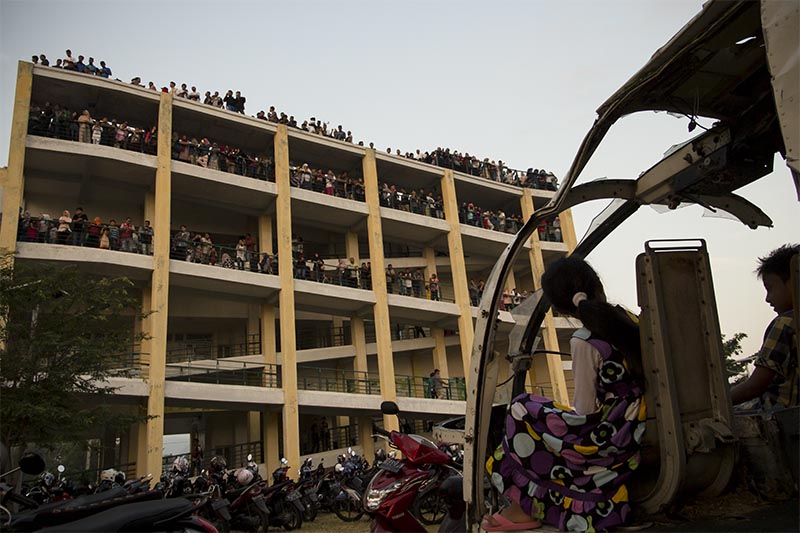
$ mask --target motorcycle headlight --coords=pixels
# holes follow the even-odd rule
[[[402,481],[398,481],[387,487],[382,489],[373,489],[371,486],[366,493],[364,499],[364,506],[367,511],[373,511],[377,510],[384,499],[390,494],[397,490],[403,483]]]

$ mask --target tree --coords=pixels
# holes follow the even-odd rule
[[[742,381],[745,377],[749,358],[739,359],[734,356],[740,356],[743,350],[741,344],[742,339],[746,338],[747,334],[739,332],[728,339],[722,333],[722,345],[728,379],[729,383],[732,385]]]
[[[135,344],[143,339],[143,334],[134,335],[134,319],[141,313],[130,281],[124,278],[99,278],[80,273],[75,267],[31,266],[15,262],[8,253],[0,255],[0,317],[6,321],[0,332],[0,440],[8,447],[34,442],[39,446],[48,447],[65,442],[85,440],[90,432],[103,428],[121,430],[147,418],[112,412],[107,401],[115,389],[103,382],[110,377],[131,375],[131,356]]]

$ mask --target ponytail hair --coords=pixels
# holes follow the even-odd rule
[[[625,310],[618,306],[614,306],[606,302],[602,284],[597,274],[587,262],[577,257],[564,257],[552,263],[543,274],[541,282],[544,293],[556,310],[579,318],[586,328],[603,340],[607,341],[619,350],[624,355],[630,371],[644,387],[644,374],[638,325]]]

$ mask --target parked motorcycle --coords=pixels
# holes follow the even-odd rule
[[[163,473],[155,488],[163,492],[166,498],[172,498],[185,496],[193,493],[193,487],[189,477],[189,460],[184,456],[177,456],[173,462],[171,470]]]
[[[66,499],[45,503],[37,507],[19,512],[4,518],[3,529],[11,531],[81,531],[85,532],[116,531],[158,531],[217,532],[213,525],[192,515],[205,504],[206,496],[201,494],[195,501],[184,499],[163,500],[163,494],[159,491],[143,492],[136,490],[130,495],[121,484],[115,483],[100,492],[78,496],[73,499]],[[14,502],[19,503],[19,496],[10,485],[2,484],[0,488],[2,494],[3,510],[7,510],[6,503]],[[20,462],[21,469],[30,475],[37,473],[25,468],[24,457]],[[44,463],[39,456],[37,468],[44,469]],[[111,477],[111,472],[106,472],[106,478]],[[23,496],[22,501],[30,500]]]
[[[388,532],[399,531],[425,533],[425,526],[442,522],[448,511],[448,501],[444,499],[441,489],[443,483],[451,477],[462,478],[457,450],[446,445],[441,448],[426,438],[419,435],[402,433],[398,431],[389,432],[375,427],[376,435],[385,439],[390,446],[402,452],[402,459],[391,458],[381,463],[378,473],[371,480],[364,494],[363,504],[372,519],[371,532]],[[381,409],[384,414],[397,414],[398,408],[394,402],[382,402]]]
[[[343,454],[338,457],[338,463],[334,468],[341,486],[341,490],[334,500],[332,508],[337,517],[344,521],[350,522],[359,520],[364,515],[364,508],[362,502],[364,492],[375,471],[370,470],[367,462],[350,448],[348,448],[347,454]]]
[[[275,527],[282,527],[287,530],[299,529],[302,525],[305,511],[301,493],[295,490],[295,482],[288,477],[289,465],[286,459],[282,457],[281,466],[272,473],[274,482],[272,486],[262,488],[262,494],[266,501],[266,505],[269,511],[269,525]]]
[[[173,498],[120,505],[99,513],[93,514],[81,519],[45,528],[39,531],[50,533],[86,533],[116,531],[218,533],[213,524],[194,514],[205,502],[203,498],[197,504],[184,498]]]
[[[266,530],[270,521],[270,513],[266,504],[266,499],[262,492],[264,484],[262,480],[256,479],[252,471],[246,467],[236,470],[234,474],[227,476],[228,483],[224,491],[224,496],[229,503],[228,511],[230,518],[224,529],[252,531]]]
[[[299,471],[299,477],[294,489],[302,495],[302,501],[305,508],[304,517],[304,521],[309,522],[314,521],[318,513],[320,506],[319,498],[317,494],[317,487],[320,476],[321,478],[319,469],[313,469],[313,460],[309,457],[304,461],[302,466]],[[324,469],[321,474],[324,475]]]

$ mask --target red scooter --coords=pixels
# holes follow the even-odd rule
[[[454,457],[437,447],[434,443],[422,436],[375,428],[376,434],[402,453],[403,459],[390,458],[380,464],[378,472],[372,479],[364,493],[363,506],[372,519],[371,533],[404,531],[402,532],[426,533],[425,525],[441,522],[448,510],[446,501],[442,498],[441,489],[442,483],[449,478],[457,477],[459,484],[463,475]],[[382,402],[381,409],[384,414],[397,414],[398,408],[394,402]]]

